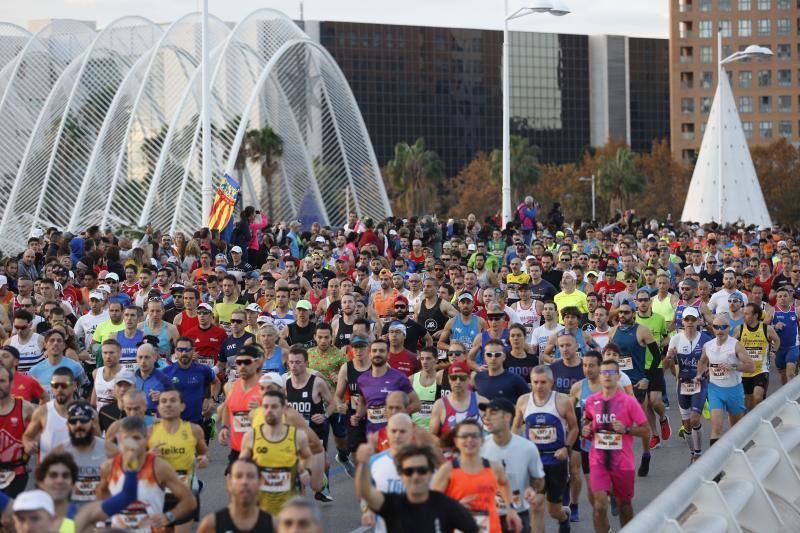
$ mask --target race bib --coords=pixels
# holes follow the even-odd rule
[[[619,359],[619,366],[620,370],[625,371],[632,370],[634,369],[632,356],[621,356]]]
[[[437,349],[438,359],[441,361],[447,361],[448,359],[448,354],[447,350],[443,349]]]
[[[239,376],[238,372],[235,367],[233,367],[228,369],[227,374],[228,378],[228,382],[231,383],[237,379],[239,378]]]
[[[430,416],[432,411],[433,402],[423,401],[420,406],[419,414],[425,416]]]
[[[213,357],[199,356],[198,355],[197,361],[198,363],[206,366],[213,369],[215,365]]]
[[[543,426],[531,426],[528,431],[529,439],[536,444],[550,444],[556,442],[557,436],[557,430],[555,426],[549,425],[545,425]]]
[[[752,360],[757,362],[762,360],[762,350],[760,349],[750,349],[752,350],[748,350],[748,352]]]
[[[351,393],[350,400],[350,406],[353,411],[354,409],[354,411],[358,409],[359,400],[360,396],[356,394]]]
[[[701,390],[701,385],[693,381],[682,381],[680,384],[680,395],[693,395],[699,393]]]
[[[241,433],[250,428],[250,420],[248,411],[233,412],[233,427],[235,432]]]
[[[135,371],[136,364],[135,360],[133,361],[121,361],[120,363],[123,369],[126,370]]]
[[[137,531],[142,523],[148,516],[146,504],[139,501],[135,501],[127,508],[120,513],[114,516],[112,520],[112,524],[123,529]]]
[[[78,479],[74,487],[72,500],[81,502],[93,501],[97,498],[95,492],[100,480],[101,479],[92,477],[88,478]]]
[[[711,376],[716,378],[720,378],[722,379],[728,377],[729,373],[727,369],[723,369],[717,364],[712,364],[710,368]]]
[[[595,449],[602,450],[622,450],[623,436],[624,435],[616,433],[599,431],[595,433],[594,443]]]
[[[375,424],[381,424],[387,422],[385,410],[385,405],[377,405],[375,406],[368,406],[367,411],[367,419],[370,423]]]
[[[4,489],[10,485],[13,481],[15,479],[15,475],[14,471],[0,471],[0,489]]]
[[[274,469],[266,468],[261,470],[262,476],[262,482],[260,490],[264,492],[275,493],[283,493],[288,492],[291,488],[291,473],[289,470],[281,469]]]
[[[478,527],[479,533],[489,533],[490,529],[490,518],[488,514],[480,512],[473,512],[473,517]]]

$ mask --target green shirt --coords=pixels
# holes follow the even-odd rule
[[[309,368],[317,371],[325,380],[329,385],[335,388],[336,382],[341,365],[348,361],[342,350],[332,346],[325,352],[321,352],[317,346],[308,349],[309,364]]]
[[[651,317],[641,317],[637,312],[636,317],[636,323],[646,326],[652,333],[657,344],[661,345],[661,340],[668,334],[666,323],[663,317],[657,313],[651,312]],[[645,363],[645,367],[649,368],[652,363],[652,355],[648,347],[646,350]],[[659,365],[659,368],[663,368],[663,358]]]
[[[101,349],[102,342],[110,338],[114,338],[117,332],[124,330],[125,326],[122,321],[118,324],[114,324],[110,319],[99,324],[95,330],[92,339],[92,351],[96,361],[96,367],[101,368],[103,364]]]

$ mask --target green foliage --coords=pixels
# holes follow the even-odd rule
[[[269,217],[274,217],[273,202],[273,191],[272,182],[274,174],[277,170],[280,157],[283,155],[283,141],[280,136],[270,127],[266,126],[260,129],[253,129],[247,132],[245,139],[244,153],[246,158],[252,162],[260,164],[260,172],[266,183],[267,187],[267,213]]]
[[[387,165],[385,174],[388,179],[389,190],[397,210],[409,214],[420,214],[430,213],[438,206],[437,187],[443,178],[443,165],[438,155],[433,151],[426,149],[424,140],[419,137],[413,145],[403,142],[396,144],[394,157]]]
[[[620,208],[631,196],[642,192],[645,185],[645,176],[637,164],[637,157],[628,147],[619,147],[613,156],[603,155],[599,158],[599,164],[597,170],[597,187],[599,196],[609,199],[611,213],[615,212],[615,208]]]
[[[511,135],[510,142],[511,184],[513,198],[531,193],[533,188],[538,182],[540,175],[538,156],[539,151],[537,147],[529,145],[529,139],[516,135]],[[502,186],[502,149],[494,149],[490,156],[491,179],[497,184]]]

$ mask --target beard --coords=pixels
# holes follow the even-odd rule
[[[408,312],[406,311],[395,311],[395,317],[402,320],[408,316]]]
[[[93,442],[94,438],[93,430],[84,432],[86,433],[82,436],[78,436],[71,432],[69,433],[70,441],[74,447],[84,447],[88,446]]]

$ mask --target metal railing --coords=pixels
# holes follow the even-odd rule
[[[795,379],[775,392],[732,428],[644,509],[622,530],[626,533],[667,533],[692,532],[714,533],[751,531],[758,532],[796,531],[800,522],[800,446],[800,405],[796,402],[800,396],[800,379]]]

